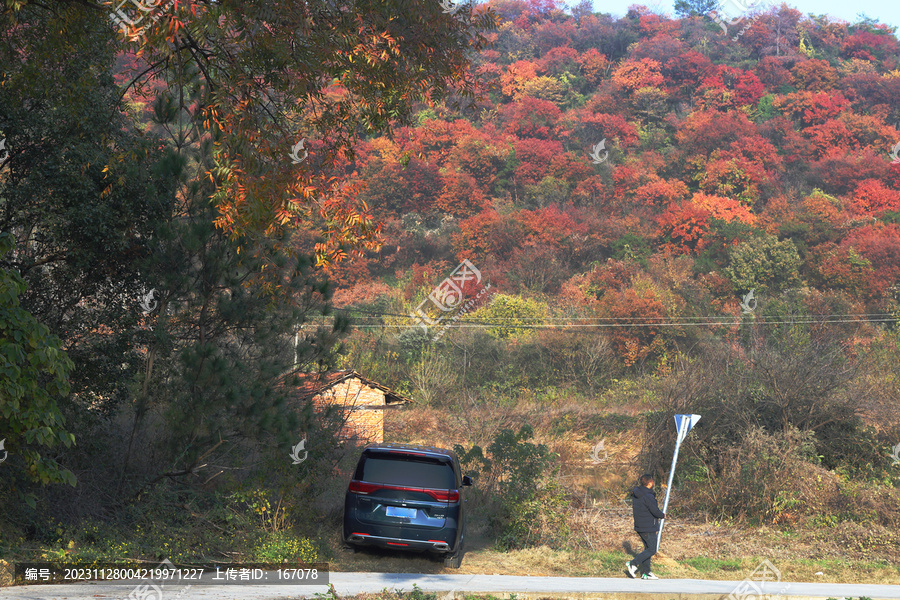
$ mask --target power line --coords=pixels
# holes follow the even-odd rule
[[[496,328],[535,329],[548,330],[617,328],[676,327],[731,325],[741,324],[741,316],[693,316],[642,317],[640,322],[621,322],[633,321],[636,317],[549,317],[540,319],[523,317],[492,317],[488,319],[467,319],[463,321],[438,321],[430,326],[437,328],[483,329]],[[765,325],[790,324],[892,323],[899,320],[890,313],[847,313],[842,314],[814,315],[796,319],[784,320],[769,320],[764,317],[755,318],[755,323]],[[413,315],[368,311],[361,309],[335,309],[349,313],[356,312],[367,315],[365,321],[352,325],[357,329],[403,329],[416,327],[424,324]],[[374,317],[392,317],[404,319],[407,323],[370,323]],[[520,322],[529,320],[541,323]]]
[[[560,330],[577,329],[623,328],[636,327],[670,327],[742,324],[738,320],[733,320],[728,322],[705,323],[687,322],[626,323],[604,323],[582,324],[575,323],[565,324],[539,324],[539,325],[512,323],[461,323],[453,324],[449,323],[442,325],[439,321],[432,326],[437,328],[484,329],[500,328],[517,329],[556,329]],[[899,318],[892,318],[888,319],[850,319],[828,320],[802,319],[778,321],[756,320],[757,324],[766,325],[785,324],[789,325],[806,324],[879,323],[899,322]],[[417,327],[417,324],[380,324],[376,325],[354,325],[355,329],[405,329]]]
[[[717,320],[731,322],[737,317],[729,315],[711,315],[709,316],[684,316],[642,317],[646,319],[669,320]],[[542,317],[540,321],[620,321],[632,319],[635,317],[578,317]],[[331,310],[337,310],[345,312],[354,312],[377,317],[394,317],[406,319],[415,319],[415,315],[409,314],[391,313],[368,311],[361,309],[335,308]],[[840,313],[842,314],[816,315],[812,317],[826,318],[862,317],[868,319],[872,319],[876,317],[893,317],[893,313]],[[490,319],[494,321],[504,320],[515,321],[524,317],[508,317],[494,316]],[[490,321],[480,320],[468,322],[492,322]]]

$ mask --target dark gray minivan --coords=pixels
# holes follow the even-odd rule
[[[367,446],[363,451],[346,493],[343,526],[343,543],[352,547],[370,545],[396,549],[428,551],[444,555],[444,566],[459,568],[462,560],[465,528],[465,508],[464,487],[473,485],[471,477],[461,475],[458,457],[453,451],[435,447],[403,444],[382,443]]]

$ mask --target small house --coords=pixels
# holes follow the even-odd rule
[[[324,373],[295,374],[300,378],[293,396],[299,400],[312,399],[314,407],[319,408],[329,405],[337,405],[343,413],[344,424],[339,434],[340,439],[345,440],[353,439],[365,443],[384,442],[384,411],[399,408],[413,401],[383,385],[369,379],[352,370],[346,370]]]

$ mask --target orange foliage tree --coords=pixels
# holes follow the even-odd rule
[[[599,52],[594,48],[590,48],[576,59],[586,80],[592,85],[596,86],[607,75],[610,63],[607,57]]]
[[[709,246],[712,240],[710,234],[710,219],[716,219],[728,223],[739,221],[747,225],[756,225],[757,218],[744,203],[732,198],[697,193],[688,201],[677,204],[671,204],[657,219],[658,228],[657,233],[664,240],[664,249],[685,254],[699,251]]]
[[[548,139],[554,134],[561,114],[560,109],[551,102],[526,96],[520,100],[503,106],[500,110],[500,115],[506,126],[506,132],[521,137]]]
[[[436,202],[437,209],[454,216],[463,218],[471,216],[481,211],[486,204],[487,200],[478,183],[469,173],[457,171],[443,174],[444,187]]]
[[[610,291],[604,294],[598,305],[598,315],[609,320],[612,341],[616,352],[628,367],[648,357],[653,350],[659,349],[658,337],[660,332],[660,323],[666,319],[667,315],[665,307],[654,292],[650,290],[639,292],[630,287],[620,291]]]
[[[795,87],[802,90],[818,91],[821,90],[832,90],[839,77],[838,71],[825,60],[811,59],[800,62],[791,69],[792,82]]]
[[[647,87],[660,87],[665,82],[661,72],[660,62],[647,58],[639,60],[627,60],[614,70],[611,80],[616,86],[627,93],[633,93],[639,89]]]
[[[702,96],[698,101],[698,108],[726,110],[748,106],[754,106],[765,93],[764,86],[755,73],[726,66],[720,64],[713,75],[703,78],[700,90]]]
[[[839,92],[818,92],[804,91],[776,97],[773,103],[775,108],[805,126],[821,124],[837,117],[850,106],[849,101]]]
[[[807,262],[808,268],[809,282],[821,289],[833,289],[847,291],[857,298],[868,294],[868,283],[873,278],[874,270],[869,260],[862,256],[853,246],[839,246],[834,243],[825,243],[812,248]]]
[[[756,133],[756,128],[743,113],[733,111],[725,113],[721,113],[709,111],[692,112],[679,127],[676,133],[676,140],[680,154],[688,158],[692,158],[700,156],[707,157],[716,149],[729,146],[732,142]]]
[[[314,227],[320,235],[316,258],[322,264],[344,257],[347,248],[378,246],[378,226],[350,189],[341,186],[346,174],[342,169],[362,131],[370,133],[388,130],[395,124],[409,121],[418,104],[456,98],[469,101],[478,95],[478,85],[470,68],[471,52],[487,46],[483,32],[496,28],[496,15],[484,7],[464,7],[453,16],[444,12],[438,2],[415,0],[400,16],[390,4],[374,3],[350,12],[329,8],[328,4],[274,0],[260,4],[225,0],[214,3],[189,0],[175,3],[164,19],[143,21],[132,28],[149,26],[140,32],[131,31],[125,50],[134,50],[142,61],[135,73],[134,85],[158,78],[169,78],[172,85],[187,85],[186,77],[197,77],[198,98],[184,96],[182,105],[176,106],[213,144],[216,165],[207,175],[213,187],[211,198],[220,212],[215,224],[237,239],[262,235],[277,240],[294,227]]]
[[[522,233],[521,226],[519,222],[499,214],[496,210],[488,209],[459,222],[460,231],[453,235],[453,247],[459,259],[469,258],[479,264],[486,257],[491,256],[495,258],[508,256],[511,251],[519,245]]]
[[[861,227],[853,231],[841,242],[841,246],[854,249],[858,254],[868,260],[874,270],[867,283],[871,297],[876,299],[888,296],[890,289],[900,281],[900,224],[875,224]]]
[[[891,189],[879,180],[868,179],[859,183],[848,205],[848,209],[852,214],[860,216],[871,216],[880,217],[886,212],[900,211],[900,190]]]
[[[540,72],[554,75],[559,75],[565,72],[576,74],[579,56],[579,52],[568,46],[559,46],[552,49],[545,54],[538,62],[538,67]]]
[[[531,61],[519,60],[507,67],[506,71],[500,77],[501,89],[504,95],[518,101],[523,97],[526,84],[537,77],[537,65]]]
[[[563,154],[563,146],[559,141],[553,140],[525,139],[516,141],[514,146],[516,159],[520,162],[515,172],[519,185],[535,185],[548,174],[548,170],[554,158]]]
[[[486,128],[482,132],[459,139],[450,153],[447,164],[470,174],[487,190],[494,190],[502,174],[513,161],[514,151],[512,145],[513,137],[497,133],[490,128]]]

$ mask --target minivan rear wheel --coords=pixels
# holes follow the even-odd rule
[[[445,555],[443,561],[445,567],[457,569],[461,567],[461,563],[463,558],[464,549],[463,548],[463,539],[461,538],[455,553]]]

